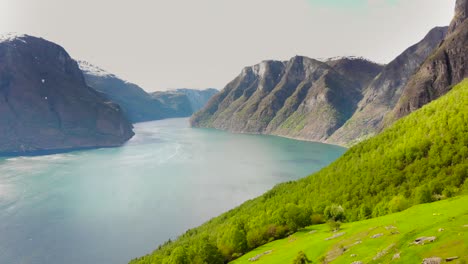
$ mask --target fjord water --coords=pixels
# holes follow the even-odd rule
[[[344,153],[345,149],[336,146],[291,140],[272,136],[240,135],[211,130],[188,128],[188,119],[172,119],[135,125],[136,136],[127,144],[120,148],[80,151],[71,153],[32,157],[0,158],[0,263],[47,264],[80,264],[87,263],[112,264],[127,263],[130,259],[150,252],[169,238],[173,238],[215,216],[261,194],[278,183],[301,178],[327,165]]]

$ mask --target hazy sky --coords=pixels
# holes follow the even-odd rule
[[[148,91],[184,87],[191,88],[222,87],[239,73],[243,67],[268,59],[286,60],[295,55],[303,55],[316,58],[343,55],[363,56],[379,62],[388,62],[409,46],[419,41],[434,26],[449,25],[456,0],[132,0],[0,0],[0,32],[18,32],[42,37],[62,45],[75,59],[84,59],[141,86]]]

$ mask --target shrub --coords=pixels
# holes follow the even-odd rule
[[[294,259],[292,263],[295,264],[304,264],[311,263],[311,262],[307,257],[303,251],[299,251],[297,255],[295,259]]]

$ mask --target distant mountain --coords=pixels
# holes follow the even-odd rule
[[[133,123],[177,117],[186,117],[190,116],[197,111],[218,91],[214,89],[201,90],[189,89],[180,89],[160,92],[156,92],[149,94],[137,85],[126,81],[96,66],[85,61],[78,61],[79,65],[84,74],[87,83],[96,90],[103,93],[111,100],[120,105],[127,116]]]
[[[103,95],[87,86],[82,73],[77,64],[62,47],[46,40],[26,35],[7,34],[0,37],[0,152],[20,154],[37,151],[59,151],[77,148],[104,147],[120,146],[134,135],[132,127],[123,114],[119,106],[106,99]]]
[[[406,115],[418,109],[429,102],[447,93],[456,84],[468,76],[468,0],[457,0],[456,4],[455,15],[450,25],[449,30],[442,44],[433,52],[419,69],[412,77],[404,89],[401,97],[394,109],[387,117],[387,125],[393,121]]]
[[[211,88],[203,90],[190,89],[186,89],[182,88],[184,89],[179,89],[163,91],[154,92],[150,94],[153,99],[158,101],[165,106],[168,110],[168,114],[172,117],[187,117],[198,111],[203,108],[206,104],[215,94],[219,92],[218,90]]]
[[[383,69],[377,77],[371,81],[365,90],[363,99],[359,102],[357,110],[350,119],[326,141],[345,145],[351,142],[360,140],[375,134],[380,129],[384,116],[394,108],[401,95],[402,90],[412,76],[426,59],[443,40],[447,31],[447,27],[436,27],[427,34],[424,39],[409,48],[387,65]]]
[[[368,84],[380,71],[382,66],[360,58],[341,58],[324,62],[301,56],[297,56],[286,62],[276,61],[266,61],[251,67],[247,67],[200,111],[193,116],[191,120],[192,126],[209,127],[243,133],[251,133],[272,134],[309,140],[324,141],[346,122],[356,110],[358,102],[362,99],[363,90]]]
[[[112,101],[120,105],[127,116],[132,123],[162,119],[166,116],[164,106],[157,101],[154,100],[150,95],[137,85],[123,80],[116,76],[96,66],[84,61],[78,61],[79,67],[83,71],[87,84],[98,91],[106,95]]]

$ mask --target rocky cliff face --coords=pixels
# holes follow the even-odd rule
[[[87,86],[82,73],[77,64],[67,53],[63,48],[46,40],[25,35],[5,35],[0,38],[0,117],[0,153],[24,153],[36,151],[56,151],[76,148],[109,147],[121,145],[133,136],[132,126],[123,115],[119,106],[107,100],[101,94]]]
[[[192,89],[179,89],[168,91],[155,92],[150,94],[137,85],[123,80],[115,75],[108,72],[88,62],[83,61],[79,61],[79,68],[83,71],[87,84],[96,90],[102,93],[110,100],[120,105],[123,111],[130,121],[134,123],[178,117],[188,117],[205,105],[210,98],[219,91],[215,89],[198,90]]]
[[[305,57],[297,56],[286,62],[276,61],[265,61],[257,65],[243,69],[240,75],[231,82],[217,95],[213,97],[203,109],[192,117],[191,124],[196,127],[209,127],[243,133],[262,133],[279,135],[310,140],[324,141],[349,118],[356,109],[358,103],[362,97],[363,86],[373,79],[380,69],[379,65],[360,59],[342,59],[323,62]],[[353,67],[348,65],[360,65],[360,67]]]
[[[429,102],[436,99],[449,91],[453,86],[461,81],[468,76],[468,22],[467,18],[468,0],[457,0],[456,5],[455,16],[449,28],[449,31],[443,42],[428,58],[419,69],[412,77],[404,89],[402,95],[394,109],[386,118],[386,124],[390,124],[391,122],[404,116],[418,109]]]
[[[448,31],[448,27],[437,27],[430,31],[423,40],[409,48],[389,64],[384,66],[373,63],[361,58],[340,58],[330,59],[323,62],[303,57],[296,57],[287,62],[266,61],[254,66],[245,68],[239,76],[225,87],[223,91],[212,99],[205,108],[192,117],[191,124],[196,127],[209,127],[242,133],[260,133],[271,134],[343,145],[348,145],[375,134],[382,126],[385,115],[391,111],[400,99],[404,87],[432,52],[441,45]]]
[[[409,48],[387,65],[383,69],[377,77],[371,81],[365,90],[363,99],[359,102],[357,110],[349,120],[339,129],[338,129],[328,141],[332,143],[345,144],[365,138],[374,134],[378,131],[385,115],[394,108],[401,95],[402,90],[412,76],[426,59],[443,40],[447,32],[447,27],[438,27],[433,29],[427,34],[423,40]]]

